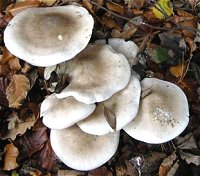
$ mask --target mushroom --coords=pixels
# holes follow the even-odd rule
[[[85,8],[73,5],[64,6],[43,8],[30,8],[25,10],[18,14],[11,20],[9,24],[6,28],[4,34],[4,41],[6,46],[11,53],[23,60],[33,65],[45,67],[55,65],[64,61],[68,60],[72,58],[82,50],[86,47],[90,39],[92,32],[94,21],[92,17]]]
[[[138,61],[136,57],[139,50],[137,45],[132,41],[128,40],[130,41],[125,41],[125,39],[117,38],[110,38],[109,40],[108,38],[108,43],[116,52],[121,53],[125,56],[131,65],[136,65]],[[100,44],[105,44],[106,42],[106,40],[102,39],[98,40],[96,40],[95,43]]]
[[[95,109],[95,105],[93,104],[89,105],[79,102],[72,97],[68,97],[63,99],[58,99],[55,94],[52,94],[43,101],[41,105],[40,112],[40,113],[41,118],[43,115],[43,122],[48,128],[55,129],[63,129],[69,127],[73,125],[77,122],[85,118],[91,114],[94,110]]]
[[[136,118],[125,127],[124,128],[125,132],[135,139],[154,144],[166,142],[174,138],[180,134],[186,127],[188,123],[189,119],[189,112],[187,99],[184,93],[179,87],[172,83],[154,78],[146,78],[141,81],[142,91],[144,96],[141,98],[139,110]]]
[[[119,141],[119,132],[112,133],[107,135],[101,136],[90,135],[81,131],[79,127],[75,125],[71,127],[63,130],[51,130],[50,137],[51,144],[54,151],[58,158],[68,166],[74,169],[84,171],[94,169],[102,165],[106,162],[113,156],[117,149]]]
[[[126,87],[129,81],[131,73],[129,64],[126,58],[122,54],[118,53],[112,49],[110,45],[93,45],[89,44],[86,48],[73,59],[61,64],[60,65],[64,65],[65,69],[62,68],[63,73],[67,74],[72,78],[69,84],[60,94],[56,94],[58,98],[64,98],[70,96],[72,96],[79,101],[88,104],[90,104],[103,101],[111,97],[112,95]],[[59,64],[56,72],[62,73],[59,70],[59,66]]]
[[[133,119],[136,115],[139,108],[140,95],[141,91],[141,87],[140,82],[135,73],[133,73],[131,77],[128,85],[122,90],[113,95],[111,98],[103,102],[100,102],[97,106],[94,112],[88,117],[81,121],[77,123],[78,125],[84,132],[95,135],[103,135],[107,134],[111,132],[118,131],[120,130],[131,121],[133,120]]]

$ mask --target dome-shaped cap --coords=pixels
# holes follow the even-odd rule
[[[112,133],[107,135],[101,136],[90,135],[82,131],[75,125],[71,127],[63,130],[51,130],[50,137],[51,144],[54,151],[60,160],[73,169],[86,171],[87,170],[91,170],[101,166],[102,165],[106,162],[113,156],[117,149],[119,141],[119,132]]]
[[[90,39],[92,32],[94,21],[92,17],[85,8],[73,5],[66,6],[55,7],[39,8],[30,8],[23,11],[15,16],[10,22],[6,28],[4,34],[4,41],[6,46],[11,53],[20,58],[33,65],[38,66],[45,66],[43,67],[54,65],[70,59],[72,58],[82,50],[86,47]]]
[[[127,125],[124,129],[126,133],[127,133],[132,137],[139,140],[149,143],[163,143],[168,141],[176,137],[185,129],[187,125],[189,120],[188,116],[189,116],[188,102],[186,97],[182,90],[176,85],[172,83],[154,78],[146,78],[141,81],[142,90],[144,97],[141,98],[139,110],[137,115],[134,120]]]
[[[85,132],[91,134],[98,135],[102,135],[107,134],[114,131],[118,131],[120,130],[131,121],[134,119],[138,111],[140,98],[141,88],[140,82],[135,73],[133,73],[127,86],[122,90],[113,95],[112,97],[105,101],[99,103],[96,108],[95,110],[91,115],[77,123],[80,128]]]
[[[112,95],[126,87],[129,81],[131,75],[130,66],[125,56],[113,50],[111,46],[107,45],[98,45],[94,44],[94,45],[89,44],[85,49],[74,58],[64,63],[59,64],[56,72],[62,73],[58,70],[60,66],[59,65],[64,65],[65,69],[62,68],[63,74],[67,74],[72,78],[69,84],[60,94],[56,94],[58,98],[64,98],[70,96],[72,96],[79,101],[88,104],[90,104],[103,101],[111,97]]]
[[[40,112],[40,116],[43,116],[43,123],[48,127],[52,129],[63,129],[69,127],[73,125],[77,122],[85,118],[91,114],[94,110],[95,108],[95,104],[88,105],[78,101],[72,97],[68,97],[63,99],[58,99],[55,94],[52,94],[43,101],[41,105]]]

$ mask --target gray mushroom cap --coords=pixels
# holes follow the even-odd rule
[[[137,45],[132,41],[128,40],[130,41],[125,41],[125,39],[119,38],[109,38],[108,41],[108,43],[116,52],[121,53],[125,56],[131,65],[136,65],[138,63],[138,59],[136,57],[138,53],[139,49]],[[100,39],[95,41],[96,44],[106,44],[106,40],[104,39]]]
[[[68,166],[74,169],[83,171],[90,170],[94,169],[102,165],[106,162],[113,156],[117,149],[119,141],[119,132],[112,133],[107,135],[101,136],[90,135],[81,131],[79,127],[75,126],[62,130],[51,130],[50,137],[51,144],[54,151],[60,160]]]
[[[69,5],[65,6],[42,8],[30,8],[25,10],[18,14],[11,20],[9,24],[6,28],[4,34],[4,41],[6,46],[11,53],[20,58],[33,65],[38,66],[43,66],[43,67],[55,65],[64,61],[68,60],[72,58],[82,50],[86,47],[90,39],[92,32],[94,21],[92,17],[85,8],[73,5]]]
[[[141,87],[140,82],[135,73],[133,73],[127,86],[122,90],[113,95],[112,97],[105,101],[98,104],[95,110],[91,115],[77,123],[80,128],[85,132],[90,134],[99,135],[103,135],[107,134],[111,132],[118,131],[120,130],[131,121],[133,120],[137,113],[138,112],[140,99]]]
[[[79,102],[72,97],[68,97],[63,99],[58,99],[55,94],[52,94],[43,101],[41,105],[40,112],[40,116],[43,117],[42,121],[48,128],[55,129],[63,129],[69,127],[73,125],[77,122],[85,118],[91,114],[95,109],[95,105],[93,104],[89,105]]]
[[[172,83],[154,78],[144,78],[141,83],[142,87],[143,97],[141,98],[139,110],[137,115],[134,120],[124,127],[125,132],[135,139],[143,141],[149,143],[163,143],[168,141],[174,138],[180,134],[186,127],[188,123],[189,119],[188,117],[189,115],[188,102],[186,97],[182,90],[179,87]]]
[[[73,59],[59,65],[56,71],[57,73],[61,73],[58,69],[64,65],[65,69],[62,69],[63,73],[67,74],[71,77],[71,81],[67,87],[59,94],[57,94],[57,98],[62,98],[72,96],[79,101],[88,104],[90,104],[103,101],[111,97],[112,95],[126,87],[129,81],[131,73],[129,64],[126,58],[122,54],[118,53],[112,49],[110,45],[89,45]]]

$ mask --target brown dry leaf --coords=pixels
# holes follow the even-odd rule
[[[21,73],[26,74],[30,71],[33,66],[32,66],[26,62],[25,62],[23,67],[21,71]]]
[[[13,57],[10,61],[9,59],[9,65],[11,69],[13,72],[21,70],[22,67],[21,66],[18,58],[17,57]]]
[[[185,79],[179,83],[179,85],[186,95],[189,101],[197,101],[197,99],[198,95],[196,91],[198,87],[198,83],[195,81],[187,79]]]
[[[125,31],[120,32],[120,31],[115,29],[113,30],[111,35],[112,35],[113,38],[120,38],[127,39],[131,38],[133,34],[137,31],[137,26],[136,28],[135,26]]]
[[[103,17],[102,18],[102,23],[107,27],[111,29],[116,29],[120,31],[121,31],[121,29],[119,25],[112,19],[105,16]]]
[[[11,70],[9,64],[7,63],[3,64],[0,64],[0,75],[6,77],[11,74]]]
[[[94,14],[93,7],[91,3],[90,4],[89,0],[82,0],[82,2],[84,6],[87,10],[93,14]]]
[[[17,58],[9,52],[5,46],[3,49],[3,53],[2,58],[0,62],[0,75],[7,77],[8,75],[12,73],[12,71],[10,67],[9,63],[12,59]]]
[[[138,172],[136,168],[129,162],[131,161],[125,160],[125,164],[127,169],[126,176],[138,176]]]
[[[170,67],[170,70],[169,68],[170,73],[176,77],[182,77],[186,68],[186,64],[184,62],[180,64],[179,65]]]
[[[193,17],[195,16],[190,13],[183,10],[178,9],[176,12],[177,12],[178,16],[183,17]]]
[[[108,2],[107,1],[106,6],[109,10],[120,14],[120,15],[124,15],[124,10],[123,6],[120,5],[116,3],[112,2]]]
[[[47,6],[51,6],[58,0],[39,0],[39,2],[46,4]]]
[[[190,31],[193,30],[195,30],[197,26],[197,17],[193,15],[192,14],[182,10],[177,10],[177,12],[178,16],[174,16],[174,20],[177,21],[175,22],[182,26],[183,30],[182,28],[182,33],[186,36],[184,37],[188,37],[192,38],[195,37],[194,32]],[[186,28],[188,29],[184,29],[184,27]]]
[[[144,0],[124,0],[124,1],[126,5],[127,3],[129,8],[134,7],[138,9],[142,8],[144,4]]]
[[[39,2],[36,0],[32,1],[27,1],[18,3],[13,7],[12,7],[9,11],[12,16],[16,16],[16,15],[24,10],[29,8],[38,7],[39,6]]]
[[[18,167],[18,165],[16,161],[17,156],[18,158],[19,153],[18,149],[12,144],[7,144],[5,147],[5,154],[4,165],[3,170],[9,171],[14,169]]]
[[[6,90],[7,100],[8,98],[9,103],[9,107],[14,108],[18,108],[20,107],[23,100],[25,99],[30,88],[30,83],[27,77],[23,75],[20,75],[14,74],[11,79],[9,84]]]
[[[3,53],[2,58],[0,62],[2,64],[4,64],[8,62],[15,57],[14,55],[10,53],[6,47],[3,48]]]
[[[190,37],[185,37],[184,39],[187,44],[188,44],[190,51],[190,56],[192,56],[192,52],[196,50],[197,47],[193,39],[189,38]]]
[[[181,150],[179,153],[182,159],[184,160],[189,164],[193,163],[194,164],[197,166],[200,166],[200,156],[198,155],[193,154],[188,152],[185,152]]]
[[[8,79],[1,77],[0,78],[0,104],[4,106],[9,106],[8,101],[6,97],[6,89],[9,83]]]
[[[31,131],[27,131],[26,133],[15,140],[16,144],[17,147],[20,148],[20,155],[19,159],[23,159],[27,157],[30,157],[35,153],[42,149],[48,139],[47,130],[47,129],[42,123],[40,119],[34,124],[34,125]]]
[[[101,166],[103,167],[100,167],[96,169],[89,171],[88,176],[112,176],[113,175],[111,171],[109,171],[105,166]]]
[[[58,176],[85,176],[85,172],[82,172],[74,170],[58,170],[57,175]]]
[[[133,16],[134,15],[139,16],[137,15],[141,15],[145,12],[142,10],[136,9],[132,9]]]
[[[198,4],[198,1],[196,0],[187,0],[187,1],[192,7],[193,9],[195,6],[197,2]]]
[[[166,176],[169,171],[173,165],[174,161],[178,158],[177,157],[175,153],[172,153],[171,155],[164,159],[159,168],[159,175],[157,176]]]
[[[8,119],[9,121],[9,123],[13,123],[15,124],[10,124],[10,126],[13,125],[13,128],[10,128],[7,134],[2,137],[2,139],[10,139],[15,140],[17,136],[18,135],[22,135],[28,130],[26,129],[30,129],[33,126],[36,121],[35,115],[31,114],[27,118],[25,122],[20,121],[18,117],[13,117],[12,119]]]
[[[119,163],[121,164],[117,164],[115,168],[116,176],[126,176],[127,174],[127,168],[125,164],[126,163]]]
[[[37,163],[37,165],[39,165],[43,168],[49,171],[53,170],[55,168],[56,164],[57,157],[53,150],[52,149],[49,138],[48,140],[45,144],[43,148],[38,152],[37,153],[34,157],[36,159]]]

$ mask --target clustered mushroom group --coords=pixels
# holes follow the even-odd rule
[[[154,78],[144,78],[141,82],[138,75],[131,68],[133,64],[137,64],[136,56],[138,51],[136,44],[131,41],[125,41],[122,39],[110,39],[106,42],[102,40],[92,44],[88,44],[91,36],[94,22],[92,16],[82,7],[74,5],[45,8],[32,8],[25,10],[14,17],[5,30],[4,37],[5,44],[9,51],[21,59],[33,65],[45,67],[45,72],[54,71],[59,75],[66,74],[70,77],[69,85],[58,94],[53,93],[44,100],[41,105],[41,116],[45,125],[51,129],[50,138],[52,147],[58,158],[71,168],[79,170],[90,170],[98,167],[105,163],[113,156],[117,149],[119,141],[120,130],[123,130],[135,139],[154,144],[163,143],[172,139],[179,135],[187,126],[189,119],[189,114],[187,98],[180,88],[172,83]]]

